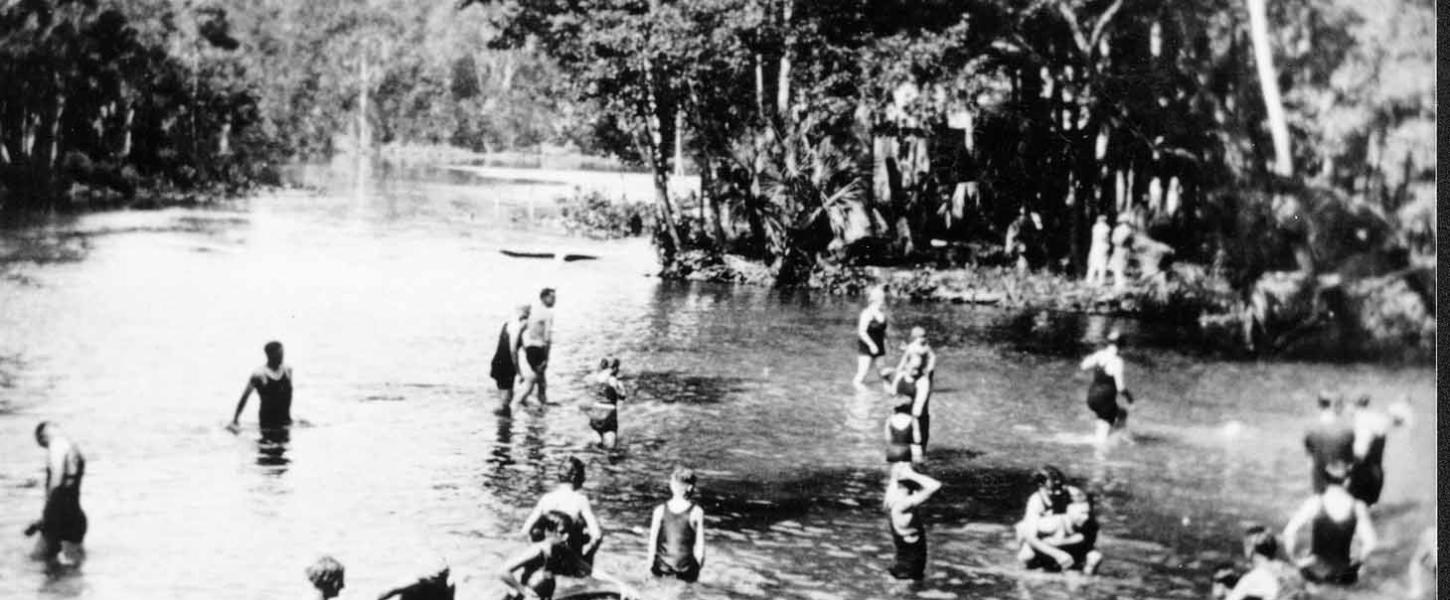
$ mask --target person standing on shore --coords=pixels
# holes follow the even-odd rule
[[[870,290],[867,305],[861,312],[858,320],[857,339],[858,368],[853,383],[859,386],[863,385],[872,367],[878,358],[884,357],[886,349],[887,317],[884,309],[885,301],[885,287],[877,287]]]
[[[37,444],[47,450],[45,501],[41,519],[31,524],[25,531],[25,535],[41,534],[34,553],[37,558],[48,561],[54,559],[62,565],[72,565],[79,561],[80,546],[88,529],[88,520],[80,505],[81,485],[85,470],[85,459],[77,446],[53,423],[46,421],[37,426],[34,433]]]
[[[1105,215],[1098,215],[1091,231],[1091,241],[1089,253],[1087,259],[1087,270],[1085,278],[1088,285],[1098,286],[1106,282],[1107,264],[1109,259],[1111,227],[1108,223]]]
[[[520,304],[516,308],[513,316],[504,321],[499,332],[495,353],[491,362],[490,377],[495,381],[500,393],[501,410],[507,410],[512,404],[514,387],[521,371],[519,360],[523,331],[529,319],[531,308],[529,304]]]
[[[531,308],[522,335],[524,362],[530,367],[523,371],[524,381],[524,389],[518,396],[518,401],[523,404],[537,386],[539,404],[547,404],[545,373],[552,347],[553,307],[556,301],[555,289],[545,287],[540,291],[538,303]]]
[[[891,467],[883,502],[889,516],[889,525],[895,550],[894,564],[888,571],[895,579],[921,580],[924,576],[927,559],[926,529],[919,508],[941,487],[941,483],[935,479],[915,471],[910,467],[910,463],[894,463]]]
[[[266,363],[254,371],[249,377],[228,429],[236,432],[239,428],[239,419],[252,392],[256,391],[259,399],[258,422],[263,430],[284,428],[292,423],[290,408],[292,401],[293,390],[292,369],[283,363],[284,353],[283,345],[277,341],[269,341],[264,346]]]
[[[1316,399],[1319,409],[1318,419],[1305,435],[1304,443],[1311,462],[1311,480],[1314,493],[1322,493],[1326,485],[1326,467],[1335,462],[1351,466],[1355,461],[1355,433],[1352,425],[1343,418],[1342,413],[1343,401],[1327,391],[1320,391]]]
[[[1118,217],[1116,226],[1112,229],[1111,236],[1112,252],[1109,262],[1109,267],[1112,272],[1114,288],[1118,290],[1125,289],[1127,282],[1127,270],[1133,230],[1128,213],[1121,213]]]
[[[1080,370],[1092,370],[1093,378],[1087,393],[1087,405],[1097,418],[1095,438],[1099,444],[1107,443],[1112,429],[1126,429],[1127,415],[1126,407],[1119,404],[1118,397],[1121,395],[1129,406],[1134,401],[1124,382],[1124,363],[1119,353],[1120,333],[1115,330],[1109,332],[1102,348],[1085,358],[1080,365]]]

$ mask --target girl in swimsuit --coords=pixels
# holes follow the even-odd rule
[[[911,328],[910,341],[903,349],[903,355],[897,368],[891,374],[891,378],[887,385],[889,393],[908,397],[911,401],[911,415],[916,419],[919,432],[919,441],[923,454],[928,443],[930,417],[929,408],[936,357],[926,339],[926,330],[920,326]]]
[[[909,464],[921,461],[921,435],[918,422],[911,414],[912,403],[908,401],[903,401],[896,406],[893,413],[887,420],[885,427],[885,435],[887,442],[886,459],[889,464],[904,462]]]
[[[872,288],[868,295],[868,304],[861,312],[858,320],[857,337],[858,370],[852,382],[858,386],[864,384],[866,378],[877,358],[885,356],[886,347],[885,342],[887,327],[887,316],[884,310],[885,292],[883,287]]]
[[[1087,393],[1087,407],[1097,416],[1096,438],[1100,444],[1106,442],[1111,431],[1115,428],[1122,429],[1126,427],[1127,411],[1125,407],[1119,405],[1117,396],[1121,395],[1131,405],[1134,399],[1124,384],[1124,363],[1118,353],[1120,336],[1116,330],[1109,333],[1104,347],[1087,357],[1081,362],[1080,370],[1092,370],[1093,378]]]
[[[590,383],[597,393],[594,401],[585,410],[589,417],[590,426],[599,436],[601,447],[611,449],[616,446],[618,426],[618,403],[625,398],[624,388],[618,377],[620,362],[618,358],[603,358],[600,363],[599,370],[590,377]]]

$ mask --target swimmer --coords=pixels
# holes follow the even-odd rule
[[[596,389],[596,398],[585,410],[589,417],[589,425],[599,436],[599,443],[602,448],[611,449],[616,448],[618,427],[618,403],[625,398],[625,390],[618,378],[620,363],[619,358],[603,358],[600,363],[598,371],[589,377],[589,384]]]
[[[85,459],[77,446],[53,423],[47,421],[39,423],[34,432],[36,443],[47,451],[45,498],[41,519],[31,524],[25,531],[26,536],[41,534],[34,553],[36,558],[48,561],[53,559],[62,565],[72,565],[79,561],[80,547],[88,528],[88,520],[80,505],[81,486],[85,471]]]
[[[1317,494],[1325,490],[1325,469],[1328,464],[1338,462],[1348,465],[1355,463],[1355,432],[1353,426],[1342,417],[1342,400],[1325,391],[1320,391],[1316,399],[1319,409],[1318,419],[1305,435],[1305,447],[1311,461],[1311,478],[1313,491]]]
[[[858,320],[857,339],[858,368],[853,383],[859,386],[864,384],[866,378],[877,358],[884,357],[886,350],[887,315],[884,310],[885,298],[885,287],[875,287],[868,294],[868,304],[861,312]]]
[[[1353,428],[1354,432],[1353,451],[1355,460],[1350,471],[1348,489],[1353,496],[1372,508],[1378,501],[1384,484],[1383,454],[1389,431],[1397,423],[1391,416],[1370,408],[1370,395],[1361,395],[1355,400],[1353,412]]]
[[[537,386],[539,403],[547,405],[545,372],[547,368],[552,346],[553,307],[556,301],[555,289],[543,288],[539,295],[539,302],[531,310],[521,336],[524,356],[523,362],[530,367],[522,371],[524,388],[517,398],[520,403],[524,403]]]
[[[1037,517],[1030,519],[1025,518],[1017,533],[1022,544],[1018,559],[1028,568],[1043,565],[1042,559],[1050,559],[1061,571],[1078,566],[1085,574],[1093,575],[1103,559],[1102,553],[1095,548],[1098,526],[1094,517],[1090,497],[1076,486],[1061,485],[1055,488],[1051,483],[1039,486],[1039,491],[1048,494],[1044,496],[1034,495],[1033,499],[1042,499],[1045,509],[1036,511]],[[1061,496],[1067,495],[1067,504],[1057,513],[1050,505],[1061,505]]]
[[[672,577],[685,582],[697,581],[705,559],[705,534],[702,508],[693,499],[697,477],[693,470],[685,467],[677,467],[672,473],[669,480],[671,499],[655,508],[652,516],[647,559],[651,574],[657,577]]]
[[[911,411],[913,403],[909,401],[904,401],[897,404],[891,416],[886,420],[885,429],[885,435],[887,444],[886,457],[888,464],[901,463],[913,463],[920,462],[922,451],[920,442],[921,436],[918,420],[912,416]]]
[[[1244,554],[1251,564],[1250,570],[1232,582],[1228,589],[1221,597],[1225,600],[1277,600],[1283,598],[1291,598],[1304,591],[1305,581],[1294,566],[1278,558],[1279,543],[1273,533],[1258,525],[1253,525],[1244,530]]]
[[[1128,409],[1117,401],[1120,395],[1130,406],[1134,400],[1124,381],[1124,363],[1118,352],[1122,337],[1117,330],[1109,332],[1102,348],[1085,358],[1080,365],[1080,370],[1093,370],[1093,379],[1087,392],[1087,405],[1097,418],[1095,438],[1100,445],[1106,443],[1113,429],[1126,429]]]
[[[911,469],[909,463],[897,463],[892,465],[883,502],[889,516],[889,524],[895,549],[895,560],[888,573],[896,579],[920,580],[924,577],[927,555],[926,531],[919,509],[942,486],[939,481]]]
[[[1293,559],[1297,537],[1302,529],[1309,526],[1311,542],[1309,555],[1297,560],[1298,565],[1305,578],[1313,582],[1347,585],[1357,581],[1360,567],[1377,545],[1377,537],[1366,505],[1349,494],[1344,484],[1350,465],[1336,460],[1325,467],[1325,487],[1323,491],[1305,501],[1286,526],[1283,534],[1286,554]],[[1356,539],[1360,541],[1358,557],[1352,557],[1351,548]]]
[[[911,414],[917,421],[921,449],[923,454],[929,441],[930,419],[929,404],[933,387],[934,371],[937,361],[936,356],[926,338],[926,330],[918,325],[910,330],[910,340],[903,348],[903,353],[898,365],[893,372],[888,386],[891,393],[908,397],[912,400]]]
[[[249,377],[228,429],[235,432],[239,429],[239,419],[252,392],[256,392],[259,399],[259,426],[263,429],[274,429],[289,426],[293,422],[290,413],[293,392],[292,367],[283,364],[284,353],[282,344],[277,341],[270,341],[264,345],[266,363],[254,371]]]
[[[322,600],[327,600],[337,597],[345,585],[345,567],[339,562],[330,556],[322,556],[316,562],[305,569],[305,573],[308,579],[319,593]]]
[[[539,516],[537,520],[539,539],[508,560],[499,575],[499,579],[513,592],[505,598],[512,600],[551,600],[554,596],[557,576],[572,576],[579,572],[592,572],[592,576],[619,586],[620,598],[631,598],[635,595],[619,580],[601,571],[593,569],[591,564],[577,553],[569,544],[570,532],[577,527],[569,515],[556,511],[549,511]]]
[[[571,528],[567,533],[569,548],[584,560],[579,564],[586,569],[577,573],[567,571],[561,574],[583,577],[590,574],[587,568],[594,563],[594,556],[602,540],[602,532],[588,499],[580,490],[585,480],[585,466],[578,458],[571,456],[561,461],[558,470],[558,484],[556,489],[543,495],[523,525],[523,534],[537,541],[539,536],[536,526],[543,515],[549,512],[558,512],[568,517]]]
[[[519,361],[519,356],[522,345],[522,333],[530,315],[531,307],[527,304],[521,304],[516,308],[513,316],[504,321],[500,329],[495,353],[491,362],[490,377],[494,379],[501,396],[501,408],[506,409],[512,405],[514,387],[521,371]]]

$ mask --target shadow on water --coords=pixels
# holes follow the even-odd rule
[[[267,468],[264,472],[270,475],[277,476],[284,475],[291,460],[286,455],[290,441],[290,429],[285,427],[261,429],[261,434],[257,441],[257,454],[256,465]]]
[[[637,396],[642,399],[649,399],[668,404],[678,403],[691,404],[715,404],[720,402],[727,396],[744,390],[746,379],[738,377],[702,376],[685,374],[679,371],[643,371],[636,374],[629,383],[635,387]]]

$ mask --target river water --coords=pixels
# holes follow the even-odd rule
[[[218,208],[108,213],[7,224],[0,245],[0,592],[5,598],[279,598],[311,595],[302,571],[318,555],[330,552],[349,567],[345,597],[371,597],[439,555],[451,564],[462,598],[498,598],[495,567],[524,544],[516,531],[560,458],[574,453],[588,464],[588,492],[607,532],[598,567],[642,582],[649,511],[668,494],[663,481],[675,463],[698,468],[711,552],[701,583],[687,590],[645,584],[646,596],[710,598],[1199,598],[1214,563],[1236,556],[1238,530],[1249,520],[1281,527],[1309,489],[1301,436],[1317,389],[1372,393],[1380,404],[1413,396],[1416,421],[1390,436],[1385,496],[1374,512],[1383,543],[1360,586],[1327,597],[1396,598],[1416,535],[1435,521],[1435,379],[1430,367],[1222,361],[1175,347],[1175,331],[1133,321],[943,305],[892,305],[893,336],[918,323],[931,330],[941,360],[927,470],[946,484],[926,508],[932,555],[926,582],[909,586],[885,578],[892,548],[880,504],[884,468],[880,428],[889,404],[880,393],[851,387],[856,299],[655,280],[651,251],[642,241],[590,242],[555,234],[526,208],[558,191],[523,183],[436,177],[333,184],[321,192],[265,195]],[[1106,561],[1098,578],[1019,573],[1008,530],[1031,490],[1027,473],[1046,461],[1099,496]],[[26,558],[31,542],[19,532],[40,513],[44,457],[30,433],[42,418],[60,422],[87,454],[88,559],[78,571],[52,571]],[[501,318],[545,284],[559,288],[551,395],[557,406],[498,415],[487,368]],[[1110,326],[1125,330],[1138,443],[1097,454],[1086,441],[1092,427],[1076,362]],[[223,429],[264,342],[282,339],[295,372],[294,417],[306,420],[281,443]],[[621,411],[621,449],[611,454],[587,448],[594,435],[577,407],[590,364],[616,354],[636,395]],[[598,255],[600,260],[565,263],[504,257],[498,249],[564,248]]]

